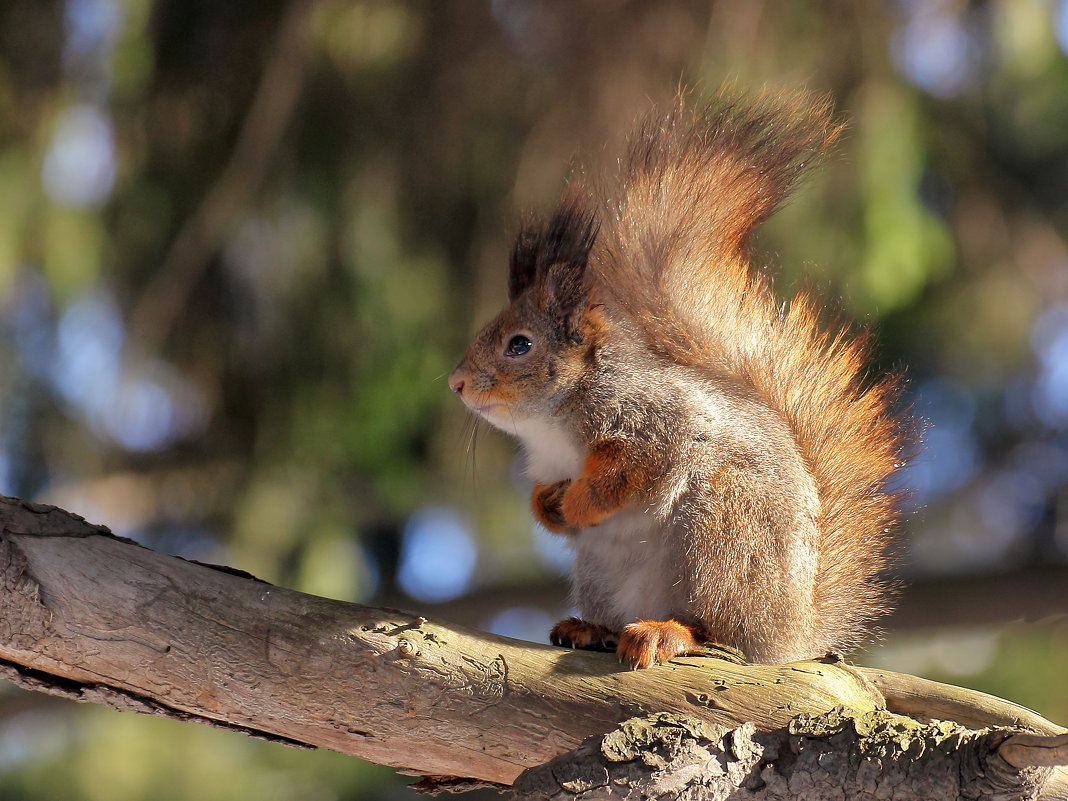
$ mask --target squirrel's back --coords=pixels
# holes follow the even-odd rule
[[[643,125],[620,164],[619,176],[598,191],[605,200],[600,233],[591,258],[596,286],[635,321],[651,349],[667,360],[735,379],[785,420],[816,486],[819,498],[818,541],[814,605],[821,639],[843,649],[859,642],[867,622],[885,611],[887,590],[883,579],[900,504],[886,484],[901,460],[903,422],[895,407],[901,381],[893,377],[870,380],[867,374],[867,335],[821,322],[821,307],[805,292],[780,305],[766,276],[749,264],[749,233],[781,203],[811,162],[818,159],[839,133],[828,102],[803,95],[733,95],[726,91],[700,111],[689,111],[680,99],[669,116],[652,118]]]

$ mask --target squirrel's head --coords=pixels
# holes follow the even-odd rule
[[[597,232],[596,219],[585,200],[577,196],[563,202],[545,227],[528,228],[519,234],[510,259],[509,290],[510,305],[479,332],[457,368],[449,378],[449,386],[460,395],[466,406],[500,429],[516,435],[525,421],[551,418],[571,389],[588,373],[595,357],[602,315],[592,294],[588,263]]]

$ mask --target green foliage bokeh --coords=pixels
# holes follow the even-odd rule
[[[554,575],[532,537],[525,499],[513,480],[510,444],[483,429],[473,457],[470,425],[443,380],[473,332],[503,301],[509,240],[523,214],[552,206],[572,164],[609,165],[623,134],[653,101],[667,101],[680,83],[707,94],[724,81],[830,92],[848,129],[840,147],[756,239],[755,252],[783,290],[807,283],[879,330],[878,367],[908,365],[913,388],[950,386],[975,409],[965,423],[976,466],[959,485],[920,496],[915,571],[989,569],[1065,559],[1065,472],[1035,497],[1039,522],[1001,531],[991,522],[989,559],[969,562],[972,509],[1025,445],[1068,454],[1068,422],[1011,413],[1012,387],[1041,381],[1036,322],[1068,304],[1068,3],[1020,0],[980,3],[614,2],[306,0],[222,4],[196,0],[8,0],[0,4],[0,491],[57,503],[163,550],[229,564],[299,589],[349,599],[404,600],[394,581],[400,533],[413,510],[442,503],[468,517],[479,549],[472,587],[514,586]],[[0,796],[25,799],[368,798],[400,793],[390,772],[335,755],[289,751],[220,732],[110,712],[46,706],[9,715],[0,734]],[[1027,665],[1065,660],[1063,626],[1009,632],[968,680],[1068,721],[1068,704],[1056,670],[1037,676]],[[958,62],[939,62],[917,31],[945,22],[960,36]],[[78,319],[116,326],[109,357],[77,349]],[[111,167],[61,144],[66,130],[104,142]],[[92,395],[113,372],[115,397]]]

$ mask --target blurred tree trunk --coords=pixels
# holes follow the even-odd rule
[[[87,701],[229,728],[296,746],[325,747],[429,777],[427,786],[470,786],[471,780],[509,786],[532,798],[602,798],[628,788],[657,797],[822,798],[832,786],[841,798],[865,798],[890,786],[898,798],[1064,798],[1068,743],[1065,730],[1008,701],[911,677],[857,668],[832,660],[777,666],[741,665],[718,659],[688,658],[648,671],[624,671],[611,655],[551,648],[435,623],[407,613],[341,603],[278,588],[242,573],[157,554],[59,509],[4,498],[0,502],[0,674],[25,687]],[[921,719],[952,716],[956,723],[931,723],[900,716],[903,711]]]

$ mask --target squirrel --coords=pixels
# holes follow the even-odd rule
[[[863,642],[867,623],[887,610],[891,591],[885,576],[901,503],[888,482],[901,461],[905,415],[896,409],[902,379],[866,376],[869,335],[823,319],[821,305],[803,290],[787,304],[777,302],[769,278],[749,264],[749,234],[784,200],[810,163],[824,155],[841,132],[828,100],[801,93],[748,95],[725,90],[694,111],[680,95],[668,113],[651,114],[632,137],[616,172],[595,185],[582,176],[572,180],[548,222],[524,226],[509,257],[509,306],[479,332],[448,382],[470,410],[520,440],[533,486],[532,510],[544,527],[567,537],[574,552],[573,599],[582,617],[558,622],[549,635],[555,645],[616,650],[621,661],[640,668],[681,655],[705,653],[708,642],[732,647],[752,662],[778,664],[843,652]]]

